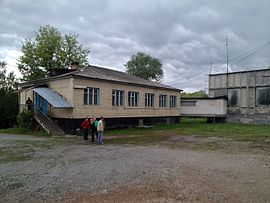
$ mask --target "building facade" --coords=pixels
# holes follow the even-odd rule
[[[79,128],[83,118],[88,117],[97,117],[104,116],[107,129],[113,128],[134,126],[141,125],[146,125],[158,123],[175,123],[180,121],[180,94],[181,90],[158,83],[131,76],[125,73],[95,66],[87,66],[89,67],[80,68],[71,72],[35,81],[24,83],[20,85],[20,95],[19,104],[23,107],[28,97],[32,98],[33,102],[35,106],[35,110],[41,112],[55,122],[67,133],[74,134],[76,128]]]
[[[263,69],[259,70],[254,70],[250,71],[236,72],[225,74],[221,74],[209,75],[209,97],[221,97],[226,96],[228,99],[227,114],[226,121],[229,122],[252,123],[265,124],[270,124],[270,69]]]

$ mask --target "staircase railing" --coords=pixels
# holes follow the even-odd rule
[[[37,121],[43,128],[45,130],[51,135],[61,135],[65,134],[63,130],[49,117],[41,111],[36,111],[34,116]]]

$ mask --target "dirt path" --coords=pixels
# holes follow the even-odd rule
[[[100,146],[89,144],[80,145],[76,144],[58,145],[48,148],[44,148],[29,144],[43,141],[45,140],[34,140],[30,137],[27,144],[33,151],[33,155],[30,160],[2,163],[0,167],[0,202],[72,202],[200,202],[270,202],[270,155],[244,153],[226,153],[218,151],[205,152],[180,149],[171,149],[161,146],[133,146],[127,145],[123,146],[107,145]],[[8,139],[6,135],[0,135],[1,146],[14,146],[14,140],[22,138],[15,135]]]

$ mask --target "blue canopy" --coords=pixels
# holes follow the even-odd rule
[[[49,88],[42,87],[40,88],[35,88],[32,90],[49,102],[53,107],[54,108],[73,108],[73,106],[66,100],[63,97],[53,90]]]

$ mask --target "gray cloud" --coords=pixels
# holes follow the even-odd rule
[[[0,60],[6,59],[9,51],[19,51],[21,47],[20,40],[32,36],[39,26],[49,24],[55,26],[63,33],[75,32],[79,34],[79,41],[85,46],[90,47],[89,63],[104,66],[124,71],[124,65],[135,52],[142,51],[160,59],[163,64],[165,75],[163,82],[189,91],[205,89],[211,61],[213,62],[213,72],[225,71],[226,56],[225,41],[227,35],[229,40],[229,58],[231,59],[247,51],[264,44],[270,40],[269,36],[270,2],[266,0],[257,1],[253,0],[231,0],[224,2],[209,0],[196,1],[192,0],[172,0],[168,1],[164,0],[133,1],[117,0],[112,1],[106,0],[83,0],[74,2],[65,0],[43,1],[23,0],[0,0],[0,22],[1,26],[0,39]],[[270,63],[270,44],[253,56],[239,62],[231,66],[231,70],[243,70],[269,67]]]

